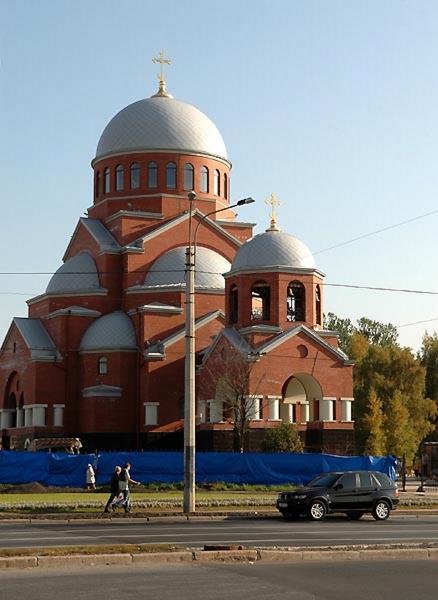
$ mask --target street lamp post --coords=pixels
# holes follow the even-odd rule
[[[198,223],[192,240],[192,206],[196,196],[193,191],[188,194],[189,202],[189,225],[188,246],[186,250],[185,277],[185,387],[184,414],[184,489],[183,510],[185,514],[195,513],[195,419],[196,415],[195,404],[195,268],[197,235],[200,224],[209,216],[234,207],[255,202],[251,197],[245,198],[229,206],[206,213]]]

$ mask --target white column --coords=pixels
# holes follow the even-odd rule
[[[19,408],[17,408],[16,415],[16,424],[17,428],[22,427],[23,427],[24,423],[24,413],[23,409]]]
[[[159,402],[144,402],[145,412],[145,418],[144,425],[158,425],[158,410]]]
[[[341,416],[342,421],[344,421],[348,422],[352,421],[352,402],[355,398],[341,398],[342,415]]]
[[[46,412],[47,404],[34,404],[32,411],[32,426],[46,426]]]
[[[56,404],[54,405],[53,406],[53,425],[56,427],[63,427],[64,423],[64,413],[65,405],[63,404]]]
[[[210,401],[210,415],[209,422],[211,423],[215,423],[223,421],[223,402],[215,399]]]
[[[269,408],[269,414],[268,416],[269,420],[279,420],[279,402],[280,398],[276,397],[268,396]]]
[[[13,419],[13,413],[16,411],[13,409],[1,409],[0,412],[0,426],[3,430],[4,429],[12,427]]]
[[[24,426],[27,427],[31,427],[32,425],[32,420],[33,406],[24,406]]]
[[[301,403],[301,423],[306,423],[310,421],[310,407],[309,402],[305,402],[307,403]]]
[[[260,420],[261,418],[261,403],[262,397],[251,397],[247,400],[249,409],[248,411],[250,420]]]
[[[202,423],[206,423],[207,417],[206,412],[207,402],[205,401],[199,401],[198,406],[198,414],[199,422]]]
[[[320,412],[319,419],[321,421],[333,421],[333,402],[336,401],[336,398],[330,397],[324,397],[320,403],[320,407],[319,408]]]

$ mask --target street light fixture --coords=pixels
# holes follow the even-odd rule
[[[183,510],[185,514],[195,513],[195,377],[195,268],[197,235],[200,224],[209,216],[235,207],[255,202],[254,198],[248,197],[240,200],[234,204],[209,212],[202,216],[196,227],[192,242],[192,206],[196,196],[192,190],[188,195],[189,201],[189,233],[188,246],[186,250],[185,277],[185,362],[185,390],[184,413],[184,491]]]

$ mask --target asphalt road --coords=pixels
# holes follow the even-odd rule
[[[24,598],[28,600],[83,600],[106,600],[119,597],[125,600],[153,599],[166,600],[222,600],[226,599],[253,600],[259,598],[270,600],[284,598],[289,600],[384,600],[430,600],[436,597],[438,584],[436,561],[421,561],[359,562],[346,564],[341,561],[317,562],[294,564],[225,564],[213,563],[205,564],[141,565],[130,567],[108,567],[62,570],[41,570],[36,569],[0,572],[1,598]]]
[[[173,521],[155,522],[115,521],[105,520],[77,524],[73,523],[63,524],[54,521],[42,523],[0,523],[0,547],[28,547],[115,544],[168,544],[186,547],[201,547],[205,544],[241,544],[247,546],[304,546],[309,547],[330,545],[416,543],[424,542],[438,543],[438,516],[397,516],[393,514],[387,521],[377,522],[368,516],[359,521],[350,521],[345,518],[328,518],[322,522],[299,521],[295,522],[285,522],[281,518],[240,520],[235,519],[222,521]]]

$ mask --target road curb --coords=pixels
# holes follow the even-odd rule
[[[438,560],[438,548],[413,547],[409,548],[404,547],[366,548],[362,546],[352,546],[332,549],[317,548],[313,549],[291,548],[285,550],[269,549],[251,549],[215,551],[191,550],[170,552],[142,553],[92,554],[94,555],[74,554],[62,556],[28,556],[0,557],[0,571],[11,569],[50,568],[60,568],[64,567],[73,568],[120,565],[163,563],[169,564],[195,562],[203,563],[208,562],[232,563],[239,562],[287,563],[338,561],[404,560]]]

